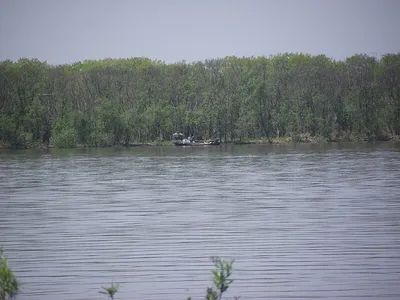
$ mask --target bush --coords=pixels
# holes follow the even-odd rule
[[[75,148],[77,143],[77,133],[73,121],[70,117],[65,116],[56,120],[53,125],[53,129],[51,134],[50,143],[54,146],[58,148]]]
[[[103,290],[99,292],[102,294],[106,295],[112,300],[114,300],[114,297],[117,292],[119,288],[119,283],[116,284],[112,283],[112,285],[110,287],[106,288],[107,287],[102,287]]]
[[[18,293],[19,289],[19,283],[16,279],[11,269],[9,268],[7,260],[4,256],[3,254],[4,250],[0,247],[0,300],[11,299]]]
[[[221,300],[223,293],[227,291],[230,285],[234,281],[230,277],[232,273],[232,267],[234,260],[227,261],[222,259],[218,257],[211,257],[215,267],[212,271],[213,275],[213,287],[208,287],[206,291],[206,295],[205,300]],[[191,297],[188,297],[187,300],[191,300]],[[236,296],[235,299],[239,299]]]
[[[77,137],[76,132],[74,128],[64,128],[59,131],[57,131],[53,132],[52,137],[51,135],[50,143],[54,146],[58,148],[74,148],[76,147]]]

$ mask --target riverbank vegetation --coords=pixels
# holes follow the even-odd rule
[[[246,58],[228,57],[191,63],[182,62],[169,64],[144,58],[91,60],[65,65],[54,66],[37,60],[21,59],[17,62],[6,61],[0,62],[0,147],[20,148],[47,145],[58,147],[75,147],[79,145],[90,147],[98,147],[146,143],[161,144],[170,140],[173,133],[177,131],[198,138],[208,138],[217,134],[225,141],[268,140],[279,140],[283,137],[296,142],[311,140],[339,141],[364,140],[385,140],[400,135],[400,54],[388,54],[379,59],[365,55],[355,55],[343,61],[336,61],[322,55],[314,56],[303,54],[281,54],[268,57],[250,57]]]

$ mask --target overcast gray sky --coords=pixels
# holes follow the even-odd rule
[[[0,0],[0,60],[10,59],[17,60],[22,57],[37,58],[52,64],[61,64],[90,59],[138,57],[147,57],[168,62],[202,60],[233,55],[238,56],[253,56],[277,54],[287,52],[300,52],[314,54],[324,54],[335,59],[341,60],[356,53],[363,53],[376,56],[386,53],[400,53],[400,0],[216,0],[19,0]]]

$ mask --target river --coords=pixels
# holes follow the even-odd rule
[[[239,296],[243,299],[296,299],[300,298],[341,299],[400,299],[400,145],[394,143],[352,144],[302,145],[232,145],[191,147],[141,147],[126,149],[27,150],[0,151],[0,247],[4,247],[10,265],[23,286],[17,300],[90,299],[107,299],[98,292],[115,281],[121,284],[115,299],[184,299],[190,295],[194,299],[204,299],[206,288],[211,285],[212,256],[235,259],[233,266],[233,282],[225,297]]]

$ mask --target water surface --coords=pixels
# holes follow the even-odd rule
[[[287,145],[262,145],[183,148],[177,147],[151,148],[32,151],[0,151],[0,246],[4,247],[11,266],[23,286],[18,300],[83,299],[106,299],[97,292],[112,281],[122,283],[116,299],[184,299],[189,296],[204,300],[205,288],[211,284],[211,255],[236,259],[233,268],[234,281],[226,297],[240,296],[244,299],[342,298],[347,299],[400,299],[400,148],[398,144],[379,144]]]

